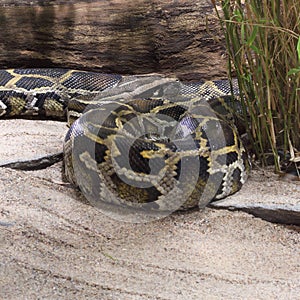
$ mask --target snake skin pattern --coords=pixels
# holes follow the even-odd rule
[[[236,125],[237,117],[240,113],[239,100],[232,101],[231,94],[238,94],[237,84],[230,85],[228,81],[212,81],[192,83],[183,83],[173,78],[167,78],[157,75],[124,76],[63,69],[12,69],[0,71],[0,118],[33,118],[67,120],[71,127],[66,136],[64,146],[64,155],[65,173],[68,180],[78,186],[90,202],[134,207],[140,209],[163,211],[171,211],[198,206],[202,207],[213,200],[221,199],[238,191],[246,180],[250,169],[248,158],[240,139]]]

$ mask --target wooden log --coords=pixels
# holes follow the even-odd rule
[[[87,2],[70,1],[66,4],[61,1],[50,1],[52,5],[46,5],[46,1],[29,1],[34,5],[24,6],[27,1],[0,0],[0,68],[23,67],[56,67],[71,68],[123,74],[160,73],[186,80],[203,80],[227,77],[224,41],[210,0],[192,1],[148,0],[114,0]],[[19,6],[9,6],[13,3]]]

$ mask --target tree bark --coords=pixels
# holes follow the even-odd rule
[[[52,5],[46,5],[46,1],[31,1],[33,5],[23,6],[29,1],[18,1],[0,0],[0,68],[25,67],[55,67],[72,68],[122,74],[160,73],[186,80],[203,80],[227,77],[224,41],[213,7],[210,0],[193,1],[145,0],[113,0],[90,2],[83,2],[69,1],[65,4],[61,1],[50,1]],[[18,3],[18,6],[4,6],[12,3]]]

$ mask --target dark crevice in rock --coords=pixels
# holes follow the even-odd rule
[[[37,158],[31,160],[27,160],[21,161],[22,160],[10,162],[0,165],[0,167],[4,167],[19,170],[29,171],[45,169],[56,163],[63,160],[63,152],[59,152],[57,153]]]
[[[224,209],[232,211],[242,211],[250,214],[254,216],[270,222],[288,225],[293,225],[300,226],[300,207],[294,207],[290,208],[286,206],[280,205],[275,206],[257,205],[247,205],[243,206],[239,205],[226,205],[215,202],[208,205],[208,207],[216,209]]]

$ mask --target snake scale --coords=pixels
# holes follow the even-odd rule
[[[79,187],[88,200],[94,203],[105,203],[147,210],[170,211],[204,206],[213,200],[221,199],[238,191],[246,180],[250,169],[248,158],[236,126],[236,111],[232,115],[233,110],[231,94],[238,94],[237,84],[230,85],[228,81],[213,81],[185,83],[158,75],[127,76],[62,69],[10,69],[0,71],[0,118],[32,118],[68,120],[70,126],[64,142],[64,169],[67,180]]]

